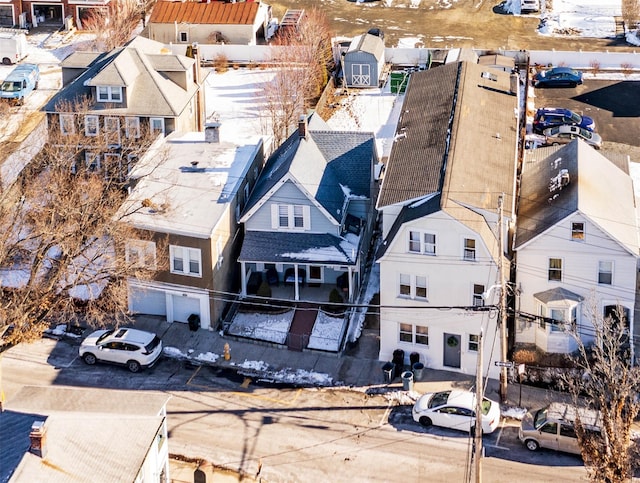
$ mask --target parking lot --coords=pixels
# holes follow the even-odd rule
[[[635,147],[640,147],[640,105],[637,101],[637,94],[640,88],[640,81],[630,80],[605,80],[585,79],[583,84],[573,88],[534,88],[535,97],[534,102],[536,108],[547,107],[554,107],[571,109],[579,114],[584,114],[594,119],[597,131],[603,139],[603,149],[621,149],[620,145],[629,145]],[[628,150],[633,161],[640,162],[640,158],[633,154],[640,151],[632,148]]]

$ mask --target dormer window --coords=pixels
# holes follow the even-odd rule
[[[97,86],[98,102],[122,102],[122,87],[118,86]]]

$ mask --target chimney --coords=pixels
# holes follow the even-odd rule
[[[301,115],[299,119],[298,128],[299,137],[305,139],[307,138],[307,119],[305,115]]]
[[[510,93],[513,95],[518,95],[519,87],[519,78],[517,73],[513,71],[510,75]]]
[[[205,141],[208,143],[219,143],[220,141],[219,129],[221,124],[220,122],[207,122],[205,125]]]
[[[45,421],[34,421],[31,427],[31,430],[29,435],[30,441],[30,446],[29,451],[35,455],[41,458],[45,458],[47,453]]]

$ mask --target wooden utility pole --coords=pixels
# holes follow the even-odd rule
[[[481,483],[482,479],[481,462],[483,450],[482,445],[482,416],[483,386],[482,377],[483,332],[481,328],[479,336],[476,375],[476,392],[475,423],[474,446],[474,456],[476,483]]]
[[[501,194],[498,201],[498,234],[499,256],[498,262],[500,285],[500,317],[499,321],[501,340],[501,360],[503,363],[507,361],[507,323],[506,304],[507,292],[505,278],[503,228],[503,201],[504,195]],[[507,367],[503,364],[501,368],[500,377],[500,397],[503,404],[507,399]]]

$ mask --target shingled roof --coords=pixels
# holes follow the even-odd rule
[[[190,1],[183,2],[161,1],[156,3],[150,16],[149,23],[177,23],[200,24],[253,25],[259,10],[260,2],[249,2],[227,3],[219,1],[215,1],[208,3],[202,3]]]

